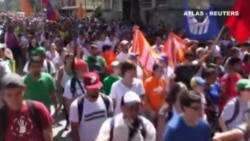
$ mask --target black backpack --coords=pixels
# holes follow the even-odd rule
[[[238,98],[236,98],[236,100],[234,104],[234,108],[233,113],[231,118],[225,121],[225,122],[228,127],[228,124],[232,123],[236,118],[238,115],[240,111],[240,102]]]
[[[137,125],[132,125],[135,127],[133,128],[129,128],[129,130],[128,141],[129,141],[133,138],[139,128],[141,133],[141,134],[144,140],[145,140],[147,133],[147,132],[144,122],[143,124],[143,120],[141,116],[140,115],[135,123]],[[113,141],[114,128],[115,122],[115,117],[113,117],[110,122],[110,130],[109,137],[109,141]]]
[[[82,94],[85,94],[85,92],[82,86],[80,81],[75,77],[74,76],[71,80],[70,85],[70,90],[73,97],[76,95],[76,84],[79,85],[79,86],[81,90]]]
[[[49,60],[46,60],[47,69],[48,73],[51,73],[51,64]]]
[[[0,108],[0,141],[5,141],[5,136],[8,125],[7,126],[8,122],[7,111],[7,107],[5,105]],[[41,130],[42,130],[41,122],[40,121],[39,116],[36,116],[40,113],[39,112],[36,108],[33,101],[29,100],[26,101],[27,103],[29,113],[31,116],[32,121],[34,122],[36,127]]]
[[[81,122],[82,118],[83,111],[84,107],[84,102],[85,96],[82,96],[78,98],[77,101],[78,115],[79,123]],[[112,106],[110,101],[109,98],[105,95],[104,94],[100,94],[102,99],[103,99],[105,106],[107,114],[108,117],[112,117],[113,115],[113,111],[108,110],[110,109],[110,106]]]

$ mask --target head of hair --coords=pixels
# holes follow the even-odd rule
[[[155,63],[152,68],[152,72],[153,70],[152,74],[153,76],[155,72],[159,67],[160,69],[161,65],[157,63]]]
[[[215,74],[216,74],[216,70],[213,68],[205,68],[202,73],[202,77],[205,78],[209,77]]]
[[[234,57],[230,58],[228,62],[228,66],[232,67],[233,66],[236,64],[241,63],[241,60],[237,57]]]
[[[188,107],[193,103],[200,103],[202,102],[202,98],[201,96],[198,92],[192,91],[182,91],[183,94],[180,96],[180,103],[182,108],[184,107]]]
[[[243,62],[248,62],[250,58],[250,54],[248,53],[244,55]]]
[[[136,70],[136,68],[135,64],[130,61],[127,60],[127,61],[121,63],[120,65],[121,71],[121,75],[124,76],[126,72],[132,70]]]
[[[177,82],[179,83],[174,83],[170,88],[169,94],[166,100],[166,101],[170,106],[174,104],[176,102],[177,98],[181,91],[186,91],[187,89],[185,86],[185,84],[181,82]]]
[[[32,57],[29,61],[28,68],[33,64],[42,64],[43,62],[43,60],[39,57]]]

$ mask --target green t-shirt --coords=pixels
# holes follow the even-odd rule
[[[115,77],[111,75],[106,77],[105,78],[103,82],[103,86],[102,89],[101,89],[104,94],[109,95],[110,93],[111,88],[113,83],[122,78],[120,77]]]
[[[24,83],[25,83],[27,87],[25,95],[25,99],[29,99],[38,101],[42,102],[45,106],[49,108],[51,104],[51,100],[50,96],[54,91],[55,93],[56,87],[54,81],[50,74],[43,72],[42,74],[41,72],[41,76],[38,80],[34,80],[28,75],[24,76]]]
[[[93,57],[94,56],[90,56],[88,57],[87,57],[84,59],[88,65],[89,69],[91,72],[95,72],[98,73],[102,81],[105,78],[106,74],[106,61],[103,57],[99,56]]]

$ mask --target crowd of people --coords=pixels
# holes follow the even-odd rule
[[[231,38],[228,32],[223,33],[222,37],[214,47],[214,41],[199,41],[187,39],[184,32],[180,29],[173,31],[180,37],[186,40],[185,60],[173,68],[169,63],[170,58],[163,51],[164,41],[167,37],[167,29],[161,24],[155,30],[144,30],[145,35],[152,44],[153,51],[160,53],[159,57],[155,60],[151,73],[140,64],[139,54],[131,51],[133,31],[133,25],[114,21],[106,21],[102,19],[94,18],[78,21],[66,18],[57,23],[51,23],[40,19],[16,21],[7,17],[1,37],[0,52],[0,76],[1,80],[0,111],[0,141],[53,141],[53,126],[56,122],[56,118],[62,111],[67,122],[64,130],[70,130],[71,141],[181,141],[185,140],[196,141],[245,141],[249,140],[250,102],[250,43],[239,44]],[[52,104],[55,110],[52,114],[51,108]]]

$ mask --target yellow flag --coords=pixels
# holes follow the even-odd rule
[[[80,5],[77,11],[77,19],[80,20],[84,18],[84,10],[81,2]]]
[[[30,4],[29,0],[20,0],[20,6],[21,10],[25,13],[25,16],[30,16],[33,10]]]

